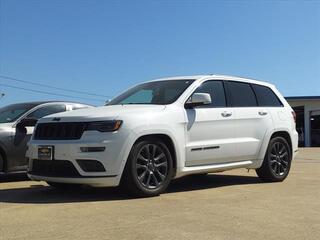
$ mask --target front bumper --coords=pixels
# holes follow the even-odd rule
[[[119,185],[123,168],[127,159],[130,140],[129,136],[117,133],[107,133],[103,134],[95,132],[85,132],[80,140],[31,140],[28,145],[28,150],[26,155],[29,159],[28,176],[33,180],[39,180],[66,183],[73,183],[104,186],[115,186]],[[38,160],[38,148],[41,146],[53,146],[54,152],[54,160]],[[84,152],[79,148],[91,148],[89,147],[104,148],[104,151],[90,152]],[[91,167],[87,168],[82,165],[83,162],[90,163],[101,166],[99,168]]]
[[[65,160],[40,160],[33,159],[29,164],[28,175],[30,179],[38,181],[46,181],[66,183],[81,184],[85,184],[97,186],[115,186],[119,185],[120,177],[116,175],[111,175],[105,176],[107,175],[95,176],[85,176],[81,175],[71,161]]]
[[[28,177],[32,180],[37,181],[56,182],[62,183],[79,184],[84,184],[94,186],[106,186],[110,187],[119,185],[120,179],[118,176],[114,177],[115,176],[105,177],[91,177],[71,178],[52,177],[32,175],[28,173]]]

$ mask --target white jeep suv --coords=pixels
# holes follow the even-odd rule
[[[144,196],[154,196],[164,191],[172,179],[192,174],[202,174],[238,168],[256,169],[258,176],[265,181],[283,181],[289,173],[291,162],[297,151],[298,136],[295,127],[295,114],[287,102],[272,84],[236,77],[216,75],[205,76],[189,76],[160,79],[143,83],[128,90],[112,100],[105,106],[55,114],[43,118],[38,122],[27,152],[29,163],[28,176],[34,180],[42,180],[55,187],[68,187],[82,184],[110,186],[122,185],[135,195]]]

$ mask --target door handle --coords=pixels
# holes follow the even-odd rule
[[[225,111],[220,114],[224,117],[228,117],[232,116],[232,112],[229,112]]]
[[[266,111],[259,111],[259,113],[258,111],[259,115],[264,116],[268,114],[268,112]]]

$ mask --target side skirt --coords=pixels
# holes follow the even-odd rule
[[[216,164],[204,165],[188,167],[184,167],[176,174],[175,178],[181,177],[183,176],[195,174],[202,173],[219,172],[233,169],[240,168],[250,168],[250,167],[253,163],[253,161],[249,160],[245,160],[247,161],[232,162],[228,163],[222,163]]]

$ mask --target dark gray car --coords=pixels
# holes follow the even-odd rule
[[[91,107],[91,106],[73,102],[50,102],[34,102],[13,104],[0,108],[0,171],[5,173],[26,171],[27,169],[28,160],[25,156],[27,148],[27,144],[33,132],[34,127],[36,124],[37,120],[45,116],[56,113]]]

